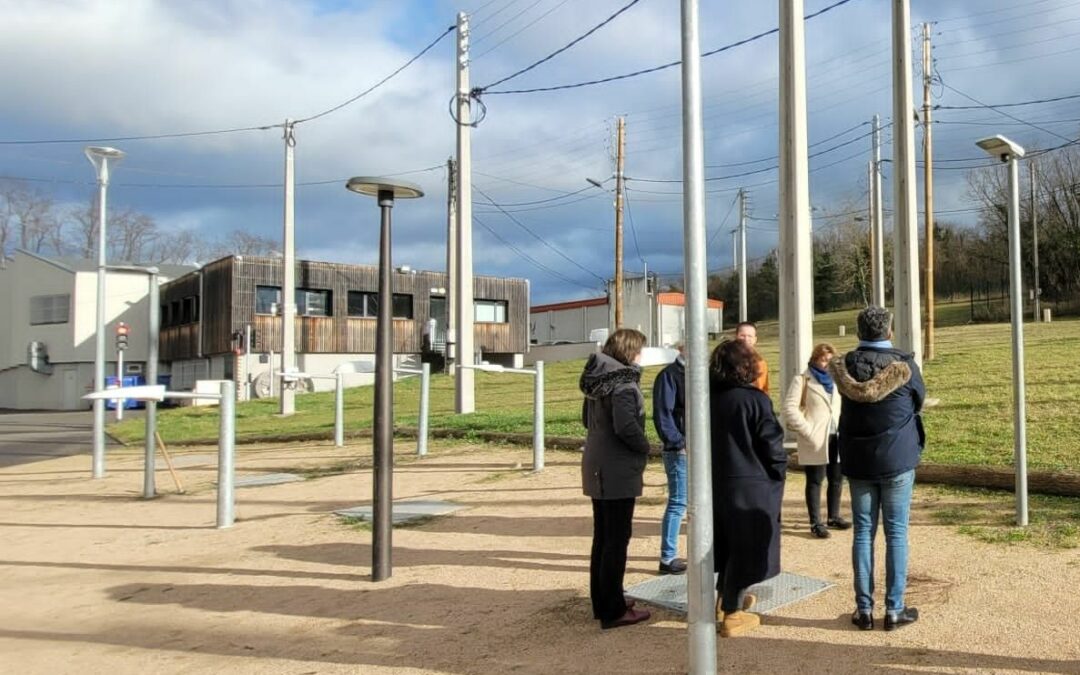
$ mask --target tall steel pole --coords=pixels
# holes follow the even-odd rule
[[[894,293],[895,339],[897,347],[914,354],[917,363],[922,364],[921,318],[918,267],[918,237],[914,135],[910,26],[910,0],[893,0],[892,12],[893,42],[893,86],[894,214],[893,222],[895,240],[894,263]]]
[[[457,164],[453,158],[449,158],[447,163],[448,181],[447,224],[447,285],[446,292],[447,302],[445,362],[448,369],[454,356],[454,345],[456,321],[458,272],[457,267]]]
[[[379,190],[378,201],[381,211],[381,220],[379,258],[379,299],[376,335],[376,358],[374,420],[374,486],[372,579],[377,582],[390,577],[392,573],[392,473],[393,451],[393,363],[392,301],[391,212],[394,201],[393,190]]]
[[[617,117],[617,137],[615,215],[615,292],[614,303],[615,329],[623,328],[623,221],[625,181],[624,176],[625,148],[625,117]]]
[[[281,374],[285,373],[295,368],[295,252],[294,197],[295,188],[294,155],[295,142],[293,121],[286,118],[284,130],[285,152],[284,202],[283,263],[282,308],[282,327]],[[284,379],[280,390],[279,409],[281,415],[292,415],[295,411],[295,391],[291,383],[287,387]]]
[[[683,195],[686,310],[686,435],[689,452],[688,569],[689,672],[694,675],[716,673],[715,582],[714,578],[710,417],[709,401],[707,325],[707,271],[705,217],[704,146],[698,0],[681,0],[683,163]]]
[[[872,226],[873,247],[874,255],[872,267],[873,273],[873,305],[880,307],[885,307],[885,265],[884,242],[884,217],[881,164],[881,136],[880,115],[875,115],[873,119],[873,174],[872,189],[873,201]]]
[[[461,367],[474,365],[474,324],[472,241],[471,147],[471,113],[469,75],[469,25],[467,15],[463,12],[458,14],[457,31],[457,150],[458,168],[457,201],[457,301],[455,383],[455,410],[457,414],[467,414],[475,411],[475,382],[473,369]]]
[[[158,274],[154,271],[148,275],[148,300],[149,304],[148,347],[146,370],[147,385],[158,385],[158,348],[160,328],[160,318]],[[156,447],[155,442],[157,401],[147,400],[145,404],[144,486],[143,497],[149,499],[156,495],[155,475],[155,459]]]
[[[935,355],[935,292],[934,269],[934,227],[932,145],[931,95],[932,71],[930,23],[924,23],[922,48],[923,60],[923,115],[922,119],[924,135],[924,185],[925,213],[924,217],[925,229],[925,296],[926,300],[925,319],[926,332],[925,339],[925,360],[933,360]]]
[[[746,194],[745,190],[739,189],[739,207],[740,211],[738,255],[739,287],[739,321],[744,322],[748,320],[747,255],[747,249]]]
[[[1014,459],[1016,467],[1015,490],[1017,517],[1017,526],[1028,526],[1028,495],[1026,449],[1026,404],[1023,333],[1023,299],[1019,204],[1019,180],[1018,159],[1016,155],[1009,155],[1009,202],[1008,206],[1011,319],[1014,402]]]
[[[1029,159],[1028,164],[1029,170],[1030,202],[1032,226],[1034,266],[1033,273],[1034,315],[1033,320],[1037,323],[1040,319],[1040,297],[1041,289],[1039,271],[1039,254],[1038,231],[1036,185],[1036,168],[1033,160]]]
[[[780,56],[780,271],[780,326],[781,336],[780,391],[786,391],[788,383],[801,372],[809,358],[812,346],[813,276],[808,167],[803,0],[780,0]]]

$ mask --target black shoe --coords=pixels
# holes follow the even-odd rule
[[[912,607],[908,607],[898,613],[887,612],[885,617],[884,628],[885,631],[891,631],[917,621],[919,617],[918,609]]]
[[[846,530],[851,528],[853,524],[841,517],[837,517],[828,519],[827,524],[829,528],[840,530]]]
[[[820,523],[816,523],[811,526],[811,531],[815,537],[823,539],[831,537],[831,535],[827,528]]]
[[[856,626],[862,631],[872,630],[874,626],[874,620],[872,614],[869,612],[864,612],[857,610],[852,615],[851,620],[852,624]]]
[[[687,565],[686,561],[680,558],[676,558],[668,563],[660,562],[659,567],[659,573],[662,575],[680,575],[685,573],[687,569]]]

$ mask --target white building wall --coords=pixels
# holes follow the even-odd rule
[[[549,344],[556,341],[579,342],[587,341],[591,330],[609,328],[609,314],[608,305],[595,305],[534,313],[530,315],[531,338],[538,344]]]

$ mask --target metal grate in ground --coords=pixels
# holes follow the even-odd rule
[[[460,510],[463,506],[450,502],[443,501],[416,500],[396,502],[392,503],[392,524],[402,524],[448,514]],[[373,505],[365,505],[334,511],[339,516],[358,519],[370,522],[373,518]]]
[[[782,571],[778,576],[759,584],[753,586],[748,590],[758,597],[753,612],[766,614],[785,606],[805,599],[834,585],[828,582]],[[630,597],[683,614],[687,613],[687,575],[663,575],[628,588],[626,594]]]
[[[302,481],[305,479],[298,475],[290,473],[273,473],[269,474],[260,474],[243,476],[239,476],[235,479],[234,486],[238,488],[245,487],[256,487],[282,484]]]

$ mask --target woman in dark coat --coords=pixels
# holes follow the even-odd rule
[[[753,349],[741,342],[727,341],[717,347],[710,360],[711,416],[714,543],[718,592],[720,596],[718,615],[723,612],[721,635],[729,638],[747,632],[760,624],[759,616],[746,612],[755,600],[745,592],[748,587],[780,573],[780,517],[787,461],[783,443],[783,431],[774,413],[771,399],[753,385],[758,375],[759,361]]]
[[[585,397],[583,405],[583,424],[588,430],[582,465],[583,494],[592,498],[594,525],[590,564],[590,589],[594,618],[599,619],[603,629],[630,625],[649,619],[649,611],[636,609],[623,595],[623,581],[636,497],[642,493],[644,471],[650,447],[645,435],[644,400],[640,387],[640,369],[637,365],[646,337],[637,330],[619,329],[611,335],[600,352],[589,358],[578,384]]]

